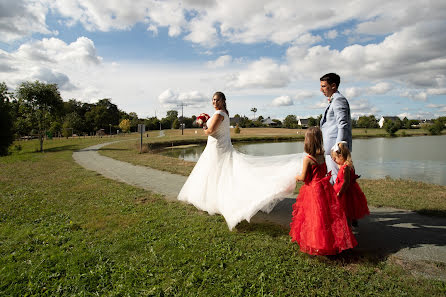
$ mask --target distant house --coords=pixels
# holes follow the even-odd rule
[[[242,117],[233,117],[231,118],[230,116],[230,126],[234,127],[238,124],[240,124],[241,118]]]
[[[277,124],[276,122],[272,121],[273,120],[269,117],[265,118],[267,119],[264,119],[261,121],[263,125],[272,126],[276,126]]]
[[[387,120],[393,121],[394,122],[399,120],[399,117],[393,116],[382,116],[378,122],[379,127],[382,128],[383,128],[384,122]]]
[[[96,131],[96,136],[104,136],[105,134],[105,130],[104,129],[100,129]]]
[[[298,119],[298,125],[302,127],[303,128],[307,128],[308,126],[309,119]]]

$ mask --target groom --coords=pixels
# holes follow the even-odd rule
[[[325,154],[329,156],[326,159],[327,168],[328,172],[332,171],[332,176],[330,182],[334,185],[338,171],[338,165],[330,158],[331,149],[335,144],[341,141],[346,141],[350,151],[352,151],[352,130],[350,110],[349,104],[347,100],[338,90],[340,82],[340,77],[335,73],[328,73],[320,78],[321,91],[328,99],[328,106],[322,116],[320,124],[323,136]]]

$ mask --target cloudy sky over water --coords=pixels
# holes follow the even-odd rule
[[[109,98],[125,112],[135,112],[141,117],[154,116],[163,117],[168,109],[179,109],[179,104],[185,104],[184,111],[186,116],[212,112],[211,98],[214,91],[223,91],[227,96],[229,113],[253,116],[249,109],[256,106],[258,115],[282,119],[289,114],[304,118],[321,114],[327,103],[320,91],[319,77],[328,72],[336,72],[341,75],[340,91],[349,99],[353,116],[366,115],[396,115],[411,118],[435,118],[446,114],[446,1],[436,0],[401,1],[397,0],[352,1],[214,0],[156,1],[150,0],[0,0],[0,79],[12,90],[22,81],[37,80],[58,84],[64,101],[73,98],[85,102],[95,102],[99,99]]]

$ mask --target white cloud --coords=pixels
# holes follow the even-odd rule
[[[159,102],[165,107],[172,107],[174,108],[181,104],[191,107],[200,107],[206,105],[204,104],[210,102],[209,96],[204,95],[198,91],[194,91],[179,93],[175,92],[171,89],[167,89],[158,96]]]
[[[373,86],[368,89],[368,94],[385,94],[389,92],[392,88],[391,84],[387,82],[381,82]]]
[[[91,67],[100,66],[102,58],[98,56],[93,42],[89,38],[81,37],[69,44],[56,38],[51,38],[22,44],[17,50],[10,53],[0,50],[0,81],[5,81],[9,86],[14,87],[24,81],[40,80],[49,83],[56,83],[61,90],[72,91],[78,87],[77,83],[73,82],[72,77],[73,73],[89,73]]]
[[[446,113],[446,104],[427,104],[426,107],[429,108],[435,109],[439,112],[444,113]]]
[[[434,89],[436,88],[429,88],[431,89],[427,89],[427,94],[432,95],[446,95],[446,88],[440,88]]]
[[[292,100],[289,96],[282,96],[275,98],[272,102],[272,106],[278,107],[283,106],[290,106],[294,104]]]
[[[0,7],[3,14],[0,20],[0,26],[3,40],[7,42],[19,39],[34,32],[51,34],[46,23],[46,15],[50,9],[54,15],[60,14],[63,18],[58,20],[69,26],[80,24],[88,30],[93,31],[128,30],[139,23],[146,25],[147,29],[155,33],[161,28],[167,28],[170,37],[177,37],[183,34],[186,39],[205,46],[215,46],[217,41],[251,44],[262,42],[313,44],[322,38],[309,33],[319,30],[327,30],[323,36],[328,39],[335,39],[339,34],[333,27],[354,20],[359,24],[351,31],[344,30],[344,34],[351,34],[364,38],[370,35],[385,35],[430,21],[442,21],[446,12],[446,8],[442,1],[432,1],[426,0],[409,2],[401,0],[388,1],[384,0],[347,2],[343,0],[333,0],[330,6],[322,5],[319,1],[298,5],[292,0],[275,1],[271,0],[251,0],[247,1],[229,0],[224,1],[204,0],[163,1],[149,0],[100,1],[92,0],[40,0],[29,1],[5,1]]]
[[[324,32],[324,37],[327,39],[334,39],[338,36],[338,32],[335,30],[331,30],[327,31],[325,34]]]
[[[299,90],[295,92],[293,97],[294,97],[295,100],[301,101],[305,99],[311,98],[315,96],[320,94],[319,92],[304,90]]]
[[[375,106],[371,104],[370,103],[367,99],[361,99],[357,100],[349,100],[350,104],[351,114],[352,118],[358,118],[359,116],[368,115],[376,115],[380,110]]]
[[[0,50],[0,80],[13,85],[24,80],[40,79],[59,83],[65,94],[84,97],[95,96],[115,97],[129,107],[141,97],[158,102],[156,98],[166,90],[198,90],[193,92],[173,92],[172,105],[186,100],[199,102],[201,96],[209,98],[213,91],[222,90],[240,94],[269,94],[268,101],[277,95],[277,88],[283,88],[280,93],[289,95],[293,101],[316,96],[314,92],[295,91],[310,87],[300,81],[317,81],[321,74],[334,70],[342,76],[341,89],[349,100],[370,95],[384,95],[395,89],[408,90],[402,95],[423,103],[432,97],[446,95],[446,20],[446,5],[441,1],[422,0],[409,2],[400,0],[350,1],[335,0],[328,6],[315,2],[298,6],[295,1],[249,0],[245,1],[189,0],[168,1],[146,0],[101,1],[85,0],[8,0],[0,3],[0,41],[8,43],[13,50]],[[196,52],[223,55],[205,64],[157,65],[144,61],[145,69],[120,61],[112,67],[113,61],[103,62],[92,40],[82,37],[71,43],[53,37],[58,33],[47,25],[48,12],[62,26],[81,26],[91,31],[131,30],[136,24],[145,26],[147,39],[167,31],[170,38],[184,39],[193,44]],[[231,52],[232,44],[249,44],[265,48],[272,43],[288,48],[284,57],[263,57],[255,61],[246,62],[249,57],[238,57],[239,52]],[[336,48],[318,44],[335,38],[340,41],[347,37],[361,42],[344,47],[336,42]],[[351,22],[359,25],[342,31],[338,27]],[[318,108],[326,105],[325,100],[310,106]],[[42,37],[34,33],[50,35],[46,39],[35,40]]]
[[[311,77],[317,77],[328,69],[335,69],[343,78],[367,81],[392,79],[413,86],[418,86],[417,78],[422,77],[434,78],[444,74],[446,66],[446,53],[444,49],[446,45],[446,21],[423,23],[417,26],[407,27],[387,37],[379,44],[357,45],[348,46],[341,50],[332,49],[328,46],[322,46],[318,45],[304,50],[302,48],[290,47],[287,51],[288,66],[300,75],[304,74]],[[439,87],[436,79],[428,79],[432,87]],[[390,86],[377,86],[376,90],[385,91]]]
[[[229,55],[225,55],[221,56],[213,61],[209,61],[206,65],[210,68],[221,68],[226,66],[230,63],[232,62],[232,57]]]
[[[273,59],[263,58],[258,61],[254,62],[245,70],[227,77],[227,83],[228,87],[235,88],[277,88],[286,86],[290,80],[288,67],[277,64]]]
[[[308,33],[298,36],[293,42],[293,44],[301,46],[308,46],[316,43],[321,41],[323,39],[319,36],[313,35]]]
[[[400,94],[402,97],[406,97],[411,99],[415,101],[423,101],[423,102],[427,101],[427,93],[423,91],[405,91]]]
[[[344,94],[347,97],[345,98],[352,99],[364,94],[362,93],[364,93],[362,88],[356,87],[349,87],[351,88],[346,88]]]
[[[352,99],[365,95],[382,95],[388,93],[393,88],[391,84],[387,82],[381,82],[369,87],[350,87],[345,89],[345,94],[348,99]]]
[[[46,6],[38,1],[31,1],[17,0],[15,1],[2,1],[0,4],[0,41],[10,43],[23,38],[29,36],[33,33],[49,34],[56,33],[49,30],[46,24],[46,15],[48,11]]]
[[[32,77],[40,81],[42,81],[48,83],[56,83],[61,90],[66,90],[68,91],[76,89],[76,88],[70,81],[69,77],[66,75],[62,73],[54,71],[50,69],[44,68],[35,68],[31,73],[31,77]]]

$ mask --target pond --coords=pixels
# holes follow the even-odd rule
[[[388,176],[395,178],[408,179],[438,184],[442,185],[446,185],[446,136],[419,136],[415,137],[380,138],[360,139],[354,139],[352,156],[356,170],[363,178],[372,179],[379,179]],[[297,142],[248,143],[234,143],[235,149],[246,154],[262,156],[298,153],[303,151],[303,141]],[[162,152],[162,154],[190,161],[197,161],[205,147],[204,145],[184,148],[178,148],[168,149]]]

